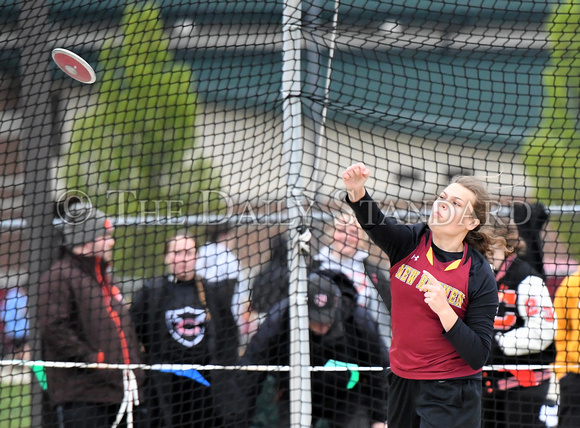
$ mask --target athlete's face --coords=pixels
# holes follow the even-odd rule
[[[467,234],[471,230],[476,228],[480,221],[474,218],[474,214],[473,207],[476,201],[476,195],[470,190],[458,183],[453,183],[446,188],[439,196],[434,203],[428,224],[433,231],[439,231],[451,235]]]
[[[193,279],[195,274],[196,254],[196,244],[194,239],[182,236],[177,236],[168,243],[167,252],[165,257],[165,261],[170,273],[174,275],[177,279],[185,281]]]
[[[359,236],[359,231],[356,224],[351,224],[337,223],[334,231],[332,248],[337,252],[346,256],[352,257],[358,250]]]

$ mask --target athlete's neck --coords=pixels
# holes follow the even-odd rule
[[[462,252],[464,247],[463,238],[459,237],[448,237],[450,238],[445,237],[433,236],[432,241],[433,244],[440,249],[447,252]]]

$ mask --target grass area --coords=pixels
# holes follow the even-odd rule
[[[30,385],[16,385],[0,384],[0,428],[29,428],[31,423],[30,418]]]

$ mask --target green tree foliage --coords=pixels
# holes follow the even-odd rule
[[[569,0],[559,5],[551,16],[546,27],[548,32],[551,49],[550,65],[545,69],[543,80],[544,92],[541,123],[533,138],[528,141],[525,161],[528,173],[537,179],[538,199],[552,203],[573,203],[577,198],[580,187],[580,105],[580,5],[577,0]]]
[[[68,188],[85,192],[94,205],[111,215],[134,216],[141,221],[147,216],[165,220],[168,216],[194,214],[209,210],[207,204],[201,204],[206,190],[219,190],[219,174],[208,159],[191,159],[195,145],[196,93],[192,90],[193,72],[189,65],[175,61],[164,33],[159,9],[153,3],[135,3],[126,8],[120,27],[122,37],[111,37],[100,52],[97,72],[99,85],[95,105],[89,105],[84,113],[75,118],[70,148],[60,175],[66,179]],[[134,228],[117,229],[116,257],[123,271],[143,272],[136,264],[139,257],[150,253],[153,242],[163,242],[168,230],[153,232],[154,227],[141,226],[145,231]],[[209,209],[214,211],[218,205],[214,202]],[[162,245],[157,244],[153,252],[158,252]]]
[[[558,5],[548,20],[546,27],[549,37],[551,52],[549,66],[544,70],[543,83],[544,93],[540,126],[525,147],[525,162],[528,175],[536,178],[537,198],[549,204],[576,204],[580,193],[580,48],[580,2],[576,0],[568,0]],[[570,253],[577,258],[580,253],[580,224],[573,215],[551,216],[554,225],[568,243]]]

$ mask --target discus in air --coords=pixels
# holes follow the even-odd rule
[[[96,75],[91,65],[78,55],[73,52],[66,49],[56,48],[52,52],[52,57],[57,66],[66,74],[70,77],[82,83],[91,84],[96,81]]]

